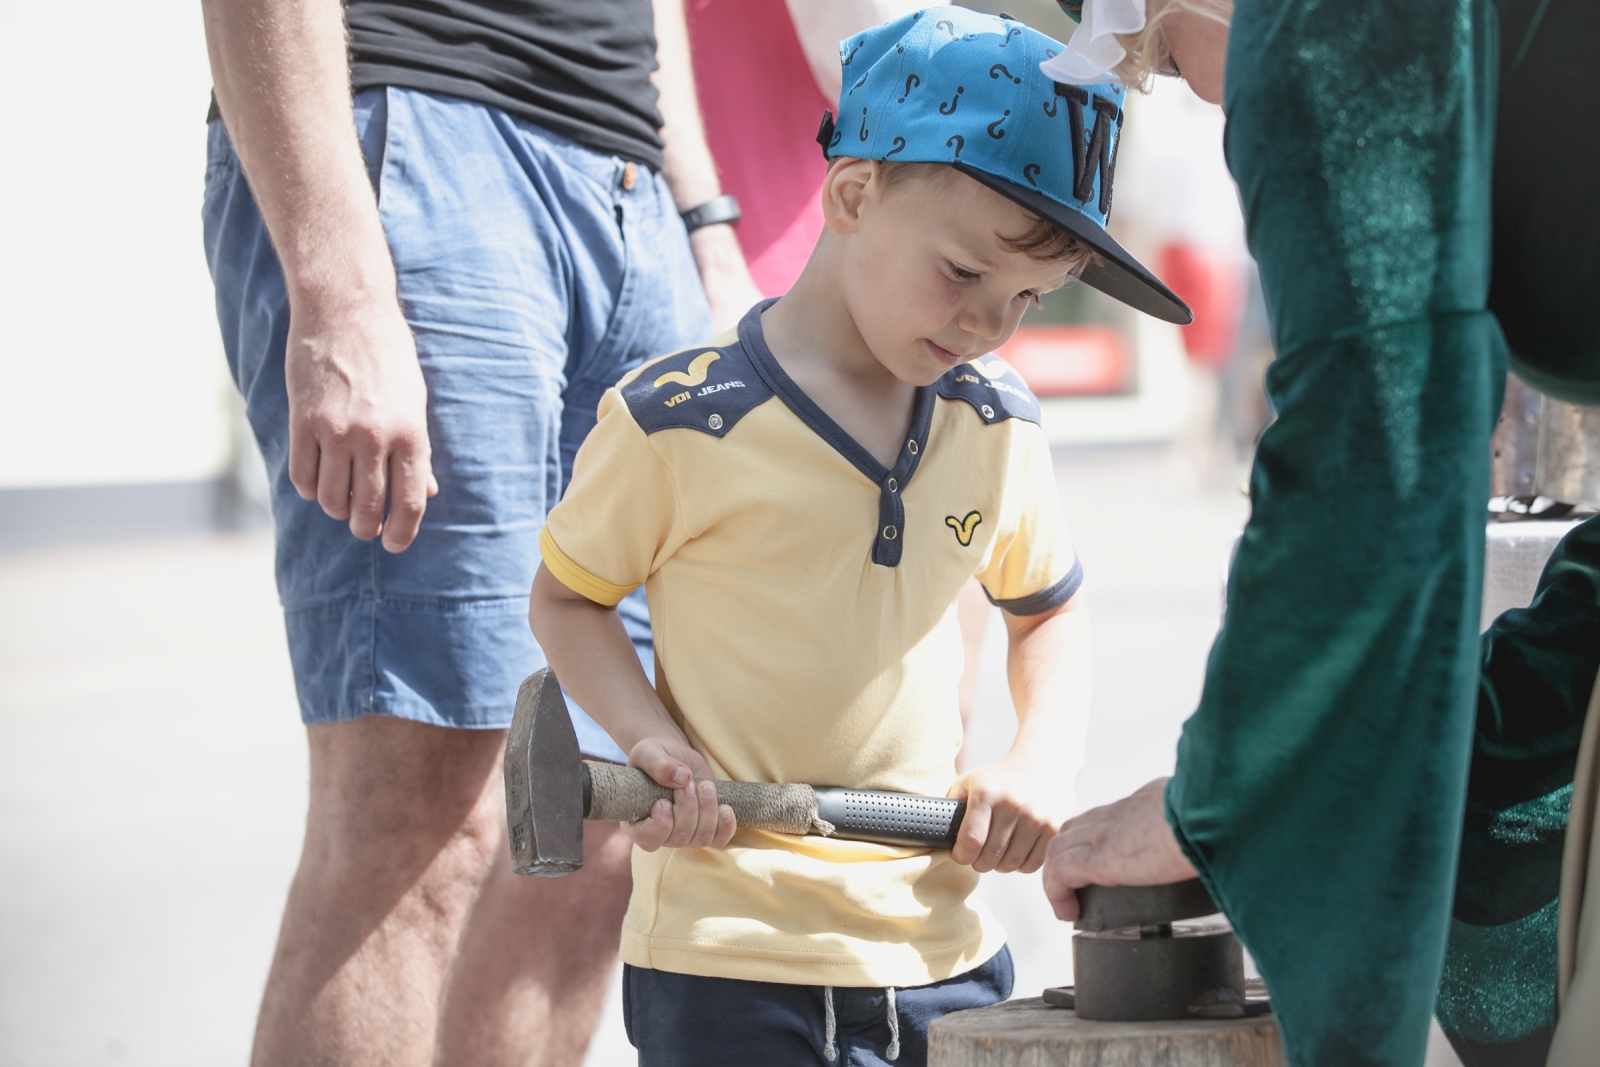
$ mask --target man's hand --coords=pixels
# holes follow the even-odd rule
[[[1167,778],[1156,779],[1122,800],[1092,810],[1065,823],[1048,845],[1043,884],[1058,920],[1074,921],[1080,912],[1075,890],[1087,885],[1116,886],[1162,885],[1194,878],[1198,874],[1181,851],[1165,817],[1163,799]]]
[[[644,851],[653,852],[663,846],[685,848],[726,847],[736,828],[734,813],[729,806],[717,804],[714,784],[708,780],[697,782],[693,779],[710,779],[711,773],[703,758],[686,743],[672,738],[647,737],[635,744],[630,752],[628,764],[641,770],[659,784],[674,790],[674,799],[657,801],[647,818],[623,826],[624,832]]]
[[[328,313],[309,300],[293,307],[285,357],[290,416],[289,476],[303,499],[316,499],[331,518],[348,521],[352,535],[367,541],[382,533],[384,547],[393,553],[404,550],[417,534],[427,499],[438,491],[432,472],[426,416],[427,395],[412,336],[393,297],[380,298]]]
[[[1044,863],[1047,848],[1065,811],[1071,811],[1071,780],[1048,760],[1027,760],[1015,755],[979,768],[959,778],[947,795],[967,800],[967,809],[951,856],[957,863],[966,864],[981,873],[991,871],[1033,873]]]
[[[410,332],[397,305],[395,271],[352,119],[349,69],[342,4],[329,0],[201,0],[217,101],[283,271],[291,312],[285,367],[290,419],[289,476],[296,490],[366,540],[382,534],[386,549],[401,552],[416,535],[427,497],[435,491],[426,423],[426,391]]]

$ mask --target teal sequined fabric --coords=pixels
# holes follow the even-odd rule
[[[1452,920],[1436,1012],[1442,1028],[1452,1037],[1474,1045],[1507,1045],[1553,1027],[1556,1007],[1556,943],[1559,903],[1555,900],[1520,920],[1498,926],[1478,926]]]
[[[1455,916],[1451,924],[1436,1013],[1442,1027],[1471,1061],[1478,1045],[1503,1047],[1527,1041],[1541,1033],[1547,1041],[1556,1016],[1557,934],[1560,855],[1572,792],[1571,783],[1545,795],[1487,814],[1478,830],[1470,813]],[[1531,894],[1544,903],[1522,915],[1516,902]],[[1500,891],[1489,901],[1479,891],[1485,882]],[[1469,795],[1469,813],[1485,804]],[[1495,864],[1496,870],[1473,870],[1474,863]],[[1487,847],[1471,848],[1475,836],[1482,837]],[[1553,851],[1555,864],[1537,862]],[[1464,912],[1480,922],[1463,921]]]

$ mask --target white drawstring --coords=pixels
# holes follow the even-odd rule
[[[838,1058],[836,1043],[836,1019],[832,986],[824,986],[825,1025],[825,1046],[823,1052],[824,1058],[831,1063]],[[900,1034],[895,990],[893,986],[885,988],[887,1021],[890,1033],[890,1038],[886,1051],[886,1060],[896,1061],[900,1051]]]
[[[898,1016],[896,1005],[896,996],[894,987],[885,987],[887,1010],[887,1016],[890,1033],[890,1039],[886,1052],[886,1060],[893,1061],[898,1058],[900,1047]]]
[[[837,1059],[837,1051],[835,1046],[836,1030],[836,1022],[832,990],[832,986],[824,986],[825,1014],[825,1046],[823,1052],[825,1059],[831,1063]]]

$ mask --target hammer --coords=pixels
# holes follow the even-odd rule
[[[582,821],[635,821],[647,817],[654,802],[674,795],[637,769],[582,759],[559,682],[548,667],[526,678],[520,688],[503,760],[510,847],[515,871],[523,875],[562,876],[582,867]],[[719,782],[715,782],[718,803],[732,807],[738,826],[798,835],[811,834],[900,846],[952,849],[965,812],[966,801],[949,798],[785,783]]]

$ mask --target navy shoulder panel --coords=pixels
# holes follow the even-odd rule
[[[952,369],[939,379],[937,385],[938,395],[947,400],[964,400],[973,406],[986,423],[992,424],[1008,418],[1017,418],[1040,424],[1040,404],[1017,372],[998,357],[986,356]]]
[[[646,366],[637,377],[620,389],[634,419],[648,435],[671,428],[695,429],[718,437],[724,436],[744,415],[774,395],[746,355],[738,341],[723,347],[708,346],[686,349]]]

